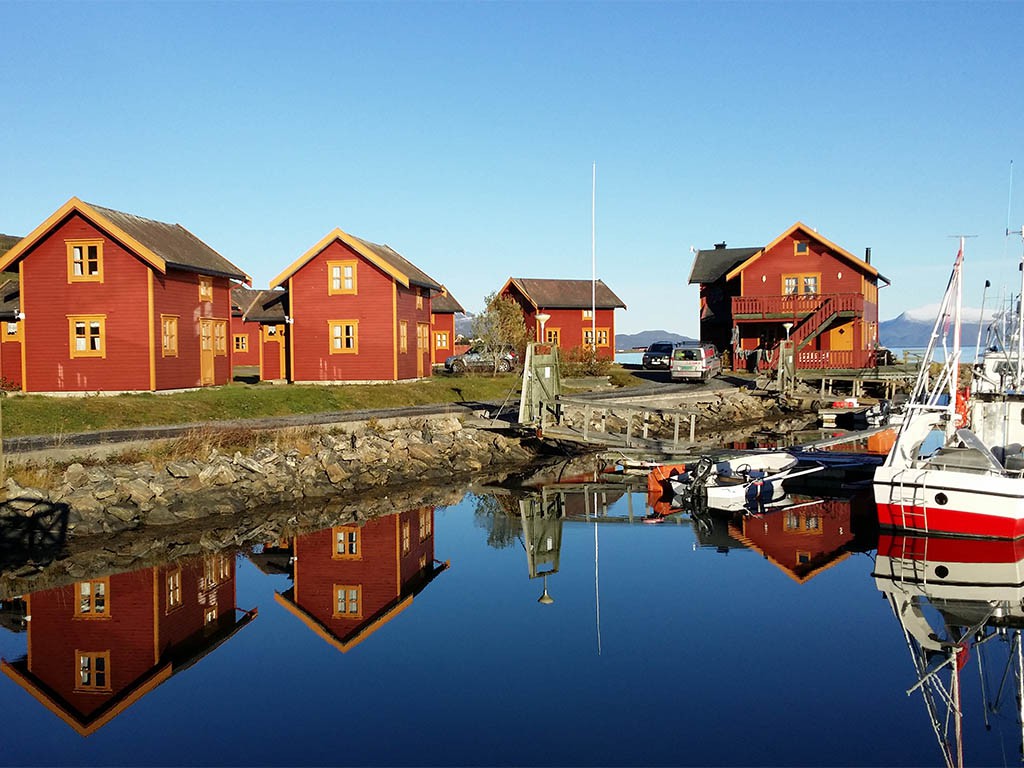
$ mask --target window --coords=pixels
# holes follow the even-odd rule
[[[582,318],[585,320],[593,320],[593,309],[583,309],[582,312]]]
[[[80,582],[75,585],[76,593],[75,616],[79,618],[109,618],[109,605],[108,601],[109,587],[109,579],[102,579]]]
[[[408,353],[408,322],[402,319],[399,323],[399,351],[402,353]]]
[[[182,597],[181,572],[180,568],[167,573],[166,580],[166,610],[169,612],[181,606],[183,602]]]
[[[349,320],[329,321],[330,343],[330,354],[358,354],[358,321]]]
[[[329,283],[328,290],[329,295],[342,294],[357,294],[357,276],[356,267],[357,261],[328,261],[328,268]]]
[[[75,689],[82,691],[107,691],[111,690],[109,675],[109,651],[101,652],[91,652],[75,651],[78,658],[78,669],[76,678]]]
[[[102,259],[103,247],[103,240],[66,240],[68,264],[68,282],[103,282],[103,263]]]
[[[556,346],[558,346],[560,342],[560,328],[545,328],[545,341],[549,344]]]
[[[218,320],[213,322],[214,354],[217,356],[225,356],[227,353],[227,321],[223,320]]]
[[[162,341],[162,357],[178,356],[178,316],[161,315]]]
[[[198,280],[199,302],[209,301],[213,301],[213,281],[212,277],[203,276],[199,276]]]
[[[423,310],[423,300],[422,289],[417,288],[416,293],[416,310]]]
[[[332,554],[333,559],[357,559],[361,558],[361,540],[360,529],[355,526],[341,526],[333,528],[334,542],[334,551]]]
[[[227,556],[218,554],[204,557],[204,588],[214,587],[224,582],[230,578],[231,572],[230,568],[231,562]]]
[[[810,252],[809,249],[809,241],[794,241],[794,255],[806,255]]]
[[[233,348],[235,352],[248,352],[248,337],[244,334],[235,334],[233,337]]]
[[[606,328],[597,328],[597,346],[607,347],[609,344],[609,330]],[[593,346],[594,328],[585,328],[583,331],[583,345],[588,346]]]
[[[207,607],[204,613],[204,628],[211,627],[216,623],[218,619],[217,606]]]
[[[274,336],[278,335],[278,328],[275,324],[270,326],[265,326],[266,336]]]
[[[345,585],[334,585],[335,601],[334,610],[333,614],[335,618],[361,618],[361,586]]]
[[[89,315],[85,316],[68,316],[69,327],[70,358],[89,357],[105,358],[105,315]]]
[[[782,282],[783,295],[811,295],[819,293],[820,277],[820,273],[814,273],[812,274],[805,274],[783,275]]]
[[[427,509],[419,510],[419,537],[421,542],[430,536],[432,531],[432,526],[431,511]]]
[[[410,522],[407,520],[402,522],[401,531],[401,550],[403,555],[408,554],[411,548],[411,529]]]
[[[3,336],[3,341],[21,341],[21,324],[18,322],[7,322],[4,335]]]
[[[449,340],[449,333],[446,331],[435,332],[435,349],[447,349],[450,347]]]

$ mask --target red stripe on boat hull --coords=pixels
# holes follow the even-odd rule
[[[881,527],[926,533],[1005,539],[1015,539],[1024,537],[1024,519],[985,514],[978,512],[967,512],[935,507],[924,508],[915,506],[877,502],[879,523]],[[927,519],[927,528],[918,522]]]

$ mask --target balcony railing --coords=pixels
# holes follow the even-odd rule
[[[798,370],[854,369],[876,368],[876,350],[831,350],[805,351],[795,353],[795,365]],[[778,349],[774,349],[762,356],[759,362],[759,369],[765,371],[774,370],[778,363]]]
[[[741,296],[732,298],[732,314],[735,321],[777,320],[783,321],[788,319],[795,322],[812,313],[828,298],[832,298],[835,311],[852,313],[858,316],[863,315],[865,302],[863,294],[795,294],[775,296]]]

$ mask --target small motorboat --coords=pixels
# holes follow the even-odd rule
[[[666,481],[673,494],[673,506],[693,507],[696,503],[701,506],[728,511],[756,508],[781,500],[785,495],[782,480],[792,476],[799,460],[789,452],[769,451],[742,455],[718,460],[704,456],[685,471],[668,476]],[[795,474],[823,469],[818,466]]]

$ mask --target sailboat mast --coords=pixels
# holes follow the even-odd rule
[[[1018,297],[1017,314],[1017,355],[1016,360],[1014,388],[1015,392],[1020,392],[1022,385],[1022,378],[1024,378],[1024,370],[1022,370],[1022,360],[1024,360],[1024,313],[1021,305],[1024,300],[1024,252],[1023,250],[1020,264],[1021,286],[1020,293]],[[1020,233],[1024,239],[1024,227]]]

